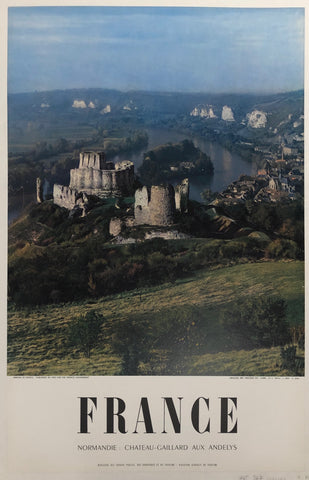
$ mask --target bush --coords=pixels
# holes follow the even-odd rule
[[[104,322],[104,317],[93,310],[88,312],[84,315],[80,316],[73,320],[71,322],[68,326],[68,340],[69,344],[78,347],[89,359],[92,348],[98,343],[99,335],[101,331],[102,326]]]
[[[296,356],[296,346],[289,346],[285,348],[281,346],[280,354],[282,361],[282,367],[288,369],[293,369],[295,368]]]
[[[191,306],[183,305],[180,307],[174,307],[161,312],[156,322],[156,330],[155,332],[157,344],[160,348],[167,349],[174,353],[180,351],[182,355],[188,354],[190,352],[197,352],[204,351],[208,336],[208,332],[207,323],[202,309]]]
[[[282,361],[282,368],[290,370],[293,374],[298,375],[303,371],[304,365],[304,360],[302,357],[298,357],[296,354],[296,346],[289,346],[285,348],[281,346],[281,350],[280,354]]]
[[[299,257],[300,253],[299,249],[295,241],[284,239],[276,239],[268,245],[265,251],[266,257],[275,259],[280,258],[288,258],[295,259]]]
[[[226,330],[228,343],[232,343],[234,347],[243,348],[249,348],[268,347],[287,344],[290,341],[291,337],[287,320],[286,319],[286,302],[280,298],[271,296],[269,297],[251,297],[238,302],[237,306],[224,310],[221,315],[220,322],[223,328]]]
[[[149,357],[152,340],[151,332],[149,332],[149,324],[148,320],[141,317],[137,318],[128,317],[125,322],[122,321],[113,323],[110,327],[109,335],[111,348],[116,354],[120,355],[122,360],[121,365],[121,375],[137,375],[139,370],[139,366],[141,362],[147,361]]]

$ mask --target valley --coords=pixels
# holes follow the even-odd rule
[[[9,229],[8,373],[12,375],[304,375],[304,294],[303,290],[304,224],[303,91],[274,95],[237,95],[167,94],[155,92],[121,92],[99,89],[88,89],[18,94],[9,96],[9,203],[15,210]],[[122,194],[118,188],[98,197],[89,183],[85,210],[61,202],[63,191],[58,189],[59,201],[52,195],[54,183],[82,189],[91,168],[92,156],[105,151],[97,175],[120,175],[120,164],[130,171],[130,189]],[[98,329],[87,346],[77,333],[78,328],[89,328],[91,317]],[[42,183],[42,203],[33,203],[37,176]],[[164,223],[160,208],[168,196],[171,203]],[[184,179],[188,177],[185,198],[181,197]],[[70,171],[75,171],[74,184],[70,183]],[[180,202],[174,212],[174,201]]]

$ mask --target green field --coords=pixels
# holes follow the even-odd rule
[[[81,139],[90,139],[98,132],[94,127],[86,125],[77,125],[70,122],[61,121],[58,125],[53,124],[46,124],[38,122],[21,123],[21,127],[18,129],[15,125],[10,128],[8,141],[9,145],[9,152],[13,152],[19,154],[23,152],[28,152],[35,148],[37,142],[45,142],[53,144],[60,138],[65,138],[69,141],[78,141]]]
[[[86,301],[19,309],[11,304],[8,313],[8,375],[121,375],[121,357],[113,350],[111,340],[113,329],[126,328],[131,321],[137,325],[147,325],[146,337],[156,331],[166,331],[165,342],[153,344],[148,356],[140,361],[138,375],[291,375],[291,371],[281,368],[280,347],[249,350],[237,350],[232,348],[228,337],[219,322],[220,311],[225,308],[234,306],[244,297],[278,295],[287,302],[287,319],[290,325],[295,327],[304,325],[304,264],[300,261],[257,262],[199,271],[191,277],[166,284]],[[76,348],[68,345],[67,338],[68,327],[72,319],[93,309],[105,317],[105,326],[101,332],[98,343],[88,359]],[[176,342],[171,333],[179,318],[189,319],[193,339],[197,343],[193,346],[188,342]],[[304,355],[302,351],[298,350],[298,356]]]

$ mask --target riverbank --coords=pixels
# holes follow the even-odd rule
[[[223,190],[232,182],[239,178],[240,174],[254,175],[256,171],[256,166],[248,160],[246,160],[239,155],[230,151],[223,147],[218,143],[211,142],[201,137],[189,135],[184,132],[155,128],[148,128],[144,130],[148,136],[148,145],[137,152],[126,153],[109,158],[110,161],[117,162],[124,160],[129,160],[133,162],[135,167],[135,172],[142,163],[145,152],[159,146],[170,142],[176,143],[188,138],[193,141],[194,146],[210,157],[214,167],[214,174],[197,176],[190,178],[190,197],[192,200],[201,201],[201,192],[207,188],[215,192],[219,192]],[[22,213],[24,207],[31,202],[35,200],[35,179],[33,179],[33,193],[29,194],[23,196],[22,192],[14,197],[9,196],[9,224]]]

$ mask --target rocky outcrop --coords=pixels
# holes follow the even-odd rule
[[[187,234],[180,232],[176,230],[163,231],[157,230],[151,230],[153,231],[145,232],[144,238],[140,239],[129,237],[124,238],[122,235],[118,234],[111,242],[113,244],[120,245],[137,243],[146,240],[150,240],[156,238],[162,238],[166,240],[175,240],[191,238],[191,236]]]
[[[223,105],[221,117],[223,121],[231,122],[235,121],[233,112],[231,108],[229,106],[225,105],[224,107]]]
[[[202,118],[217,118],[215,114],[214,113],[213,108],[211,105],[208,105],[204,106],[198,106],[193,109],[190,113],[191,116],[198,116]]]
[[[111,113],[111,105],[107,104],[109,105],[107,105],[99,112],[102,114],[106,114]]]
[[[200,114],[200,110],[196,107],[190,112],[190,116],[199,116]]]
[[[133,217],[126,217],[122,218],[112,218],[109,225],[109,231],[110,235],[115,236],[119,235],[124,228],[131,228],[135,226],[135,221]]]
[[[155,238],[162,238],[166,240],[186,239],[191,237],[190,235],[180,232],[176,230],[171,230],[167,231],[154,231],[146,232],[145,235],[145,240],[147,240]]]
[[[259,110],[255,110],[250,113],[248,113],[246,117],[247,121],[247,125],[252,128],[265,128],[267,123],[267,114],[264,112]]]
[[[300,116],[298,120],[294,121],[293,126],[295,128],[296,128],[300,127],[303,123],[304,117],[302,116]]]
[[[96,108],[94,102],[90,101],[87,106],[86,102],[83,100],[79,100],[75,99],[72,105],[73,108],[79,108],[84,109],[89,108],[94,109]]]
[[[84,109],[88,107],[87,106],[84,100],[79,100],[75,99],[72,105],[73,108],[80,108]]]

